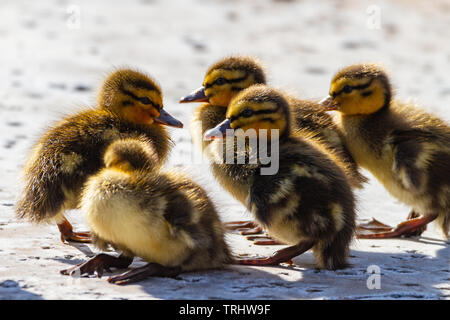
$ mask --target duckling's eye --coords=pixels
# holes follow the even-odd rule
[[[226,83],[226,79],[222,77],[220,77],[215,80],[215,84],[220,85],[222,85]]]
[[[347,85],[345,85],[342,90],[343,92],[348,93],[352,92],[353,88],[351,86]]]
[[[244,117],[248,117],[247,118],[252,116],[253,115],[253,111],[250,109],[246,109],[242,112],[242,116]]]
[[[137,99],[142,103],[148,105],[146,104],[151,104],[151,100],[147,97],[141,97]]]

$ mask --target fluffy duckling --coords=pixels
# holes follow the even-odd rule
[[[173,144],[163,124],[182,128],[182,123],[170,116],[163,108],[161,89],[155,81],[146,75],[136,71],[127,69],[120,69],[107,76],[98,95],[98,108],[88,109],[63,119],[45,133],[33,148],[23,170],[25,186],[16,207],[17,217],[29,219],[33,222],[46,222],[55,221],[59,228],[62,240],[85,242],[90,242],[90,234],[85,232],[74,233],[71,225],[64,216],[64,210],[78,207],[82,187],[89,176],[99,171],[103,165],[102,157],[107,145],[117,138],[144,134],[154,147],[160,161],[164,161]]]
[[[387,73],[381,66],[374,64],[359,64],[344,68],[333,77],[328,98],[322,102],[331,110],[337,110],[339,115],[337,121],[344,135],[346,144],[356,162],[371,172],[395,198],[413,208],[408,221],[401,223],[395,229],[375,221],[362,227],[358,236],[362,238],[383,238],[396,237],[423,230],[425,225],[436,219],[447,238],[450,221],[450,127],[445,122],[430,114],[423,111],[412,105],[396,101],[392,97],[392,90]]]
[[[175,172],[161,172],[153,170],[159,160],[158,152],[144,139],[128,138],[115,141],[108,148],[104,155],[105,168],[87,180],[81,202],[81,207],[93,232],[96,245],[103,249],[109,244],[123,253],[118,257],[101,254],[75,267],[60,272],[64,274],[88,274],[97,273],[100,277],[105,269],[112,267],[124,268],[131,264],[133,257],[138,256],[150,262],[143,267],[133,269],[121,275],[110,277],[107,281],[117,284],[124,284],[137,281],[150,276],[174,276],[181,272],[206,269],[220,268],[225,264],[233,262],[225,240],[222,226],[215,208],[205,191],[199,186],[183,175]]]
[[[204,78],[203,85],[192,93],[180,99],[180,103],[202,102],[206,102],[195,109],[191,121],[190,128],[193,141],[197,146],[205,148],[210,142],[203,139],[204,132],[214,127],[225,119],[226,110],[232,98],[242,90],[254,84],[262,84],[266,83],[265,73],[260,63],[255,59],[251,57],[237,56],[231,56],[223,59],[217,62],[208,69]]]
[[[255,136],[247,140],[251,147],[250,139],[256,139],[260,152],[256,156],[257,162],[242,164],[227,164],[224,168],[225,173],[240,186],[240,192],[245,193],[245,202],[248,209],[254,216],[257,222],[267,230],[270,236],[281,242],[291,246],[276,252],[272,257],[266,258],[240,260],[241,264],[272,265],[288,261],[292,258],[312,248],[320,267],[330,269],[344,268],[347,264],[347,257],[355,226],[355,211],[353,194],[344,172],[338,164],[336,157],[329,153],[314,135],[296,134],[290,129],[291,113],[288,102],[279,92],[264,85],[255,85],[244,90],[233,99],[228,108],[225,121],[205,133],[205,139],[215,139],[225,135],[226,131],[233,130],[235,139],[254,131]],[[261,150],[270,155],[272,160],[276,157],[278,161],[278,170],[272,174],[263,173],[264,168],[272,165],[263,163]],[[227,141],[227,147],[237,158],[243,151],[247,159],[256,158],[251,148],[240,150]],[[270,144],[263,139],[263,129],[269,130],[267,136]]]
[[[195,102],[208,102],[201,105],[195,110],[191,119],[190,129],[194,144],[204,149],[209,145],[209,141],[203,141],[203,135],[205,131],[212,128],[225,119],[226,110],[232,98],[242,90],[256,84],[266,84],[265,72],[260,62],[253,57],[241,56],[233,56],[222,59],[210,67],[206,73],[202,87],[196,90],[187,96],[180,99],[180,103]],[[345,147],[339,132],[324,108],[316,102],[297,99],[289,96],[285,96],[292,108],[293,126],[299,130],[308,130],[322,139],[324,144],[334,152],[345,166],[346,172],[352,186],[359,189],[367,179],[358,172],[358,168]],[[213,164],[212,169],[215,176],[226,190],[230,192],[235,188],[232,182],[227,180],[220,167]]]
[[[213,159],[210,165],[213,174],[224,189],[245,205],[246,190],[241,191],[241,186],[231,177],[227,173],[226,165],[215,162],[215,150],[208,149],[210,142],[203,139],[205,131],[212,128],[225,119],[226,110],[232,98],[244,89],[256,84],[266,84],[265,72],[261,63],[253,57],[233,56],[222,59],[209,68],[204,79],[203,86],[196,90],[188,96],[181,98],[180,103],[195,102],[206,102],[198,107],[193,114],[190,125],[191,134],[194,144],[201,148],[209,160]],[[294,130],[307,131],[323,140],[324,144],[337,155],[346,173],[352,187],[360,189],[367,180],[358,170],[357,166],[342,142],[342,138],[331,118],[320,104],[310,101],[297,99],[289,96],[285,96],[292,108],[292,114]],[[226,223],[227,229],[233,230],[238,229],[244,234],[257,234],[262,232],[262,228],[251,221],[234,221]],[[252,236],[252,239],[258,240],[254,244],[277,244],[271,240],[264,241]]]

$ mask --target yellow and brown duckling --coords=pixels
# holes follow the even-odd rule
[[[257,133],[254,137],[262,147],[266,146],[266,152],[271,155],[272,163],[278,159],[278,170],[269,174],[263,173],[263,169],[272,165],[261,162],[261,154],[257,155],[257,163],[237,164],[227,164],[223,172],[239,185],[247,207],[258,223],[268,230],[270,236],[281,242],[291,246],[276,252],[271,258],[243,259],[239,263],[258,265],[272,265],[288,261],[292,258],[312,248],[320,267],[330,269],[344,268],[347,264],[348,253],[355,226],[355,215],[354,196],[345,174],[335,158],[314,135],[294,133],[290,128],[291,112],[288,102],[281,93],[264,85],[255,85],[244,90],[233,99],[228,108],[225,121],[205,133],[205,139],[221,140],[217,138],[225,135],[227,130],[233,130],[235,139],[252,129]],[[275,130],[280,135],[268,134],[269,143],[259,139],[262,133],[260,129]],[[235,157],[244,151],[247,159],[251,158],[250,149],[240,150],[228,145],[235,151]],[[274,149],[278,144],[278,151]]]
[[[256,84],[265,84],[266,80],[265,73],[261,65],[255,58],[242,56],[232,56],[220,60],[210,67],[207,71],[202,86],[187,96],[180,99],[180,103],[201,102],[205,103],[196,108],[192,116],[190,126],[191,134],[194,144],[200,147],[205,148],[210,142],[203,140],[204,132],[214,127],[225,119],[226,110],[232,98],[242,90]]]
[[[393,228],[374,220],[370,223],[361,226],[358,236],[362,238],[386,238],[423,232],[425,225],[436,219],[447,238],[450,224],[450,127],[442,120],[410,104],[397,101],[392,98],[393,93],[387,73],[381,66],[374,64],[359,64],[344,68],[333,77],[328,98],[322,102],[331,110],[337,110],[339,115],[337,122],[344,135],[346,145],[357,163],[371,172],[395,198],[413,208],[408,220]]]
[[[195,110],[191,119],[190,129],[194,144],[204,149],[210,142],[202,140],[205,131],[212,128],[225,119],[226,110],[232,98],[244,89],[256,84],[266,84],[266,76],[262,64],[255,58],[247,56],[232,56],[223,59],[211,66],[206,73],[202,87],[196,90],[187,96],[180,99],[180,103],[197,102],[206,102]],[[320,104],[313,101],[303,100],[284,95],[292,108],[293,125],[296,130],[308,130],[322,139],[324,144],[338,156],[345,167],[351,185],[356,188],[360,188],[368,180],[358,172],[358,168],[343,144],[340,134],[326,110]],[[221,182],[221,170],[213,166],[213,172]],[[230,186],[225,182],[222,186],[229,191],[234,186]]]
[[[233,177],[228,176],[226,165],[214,162],[215,158],[214,151],[207,148],[211,142],[203,140],[204,131],[212,128],[225,119],[226,111],[231,99],[244,89],[256,84],[266,84],[265,72],[261,63],[253,57],[239,56],[233,56],[222,59],[209,68],[204,79],[203,86],[180,100],[181,103],[192,102],[206,102],[194,110],[190,125],[191,135],[195,145],[202,149],[211,162],[211,170],[221,186],[229,192],[242,203],[245,204],[245,192],[240,191],[241,187]],[[285,96],[291,106],[294,130],[307,131],[323,140],[324,145],[337,155],[346,173],[352,187],[359,188],[368,180],[359,172],[358,168],[344,145],[340,134],[330,117],[322,106],[316,102],[297,99],[289,96]],[[251,221],[234,221],[226,224],[228,229],[241,229],[243,234],[256,234],[262,232],[261,228]],[[275,244],[275,242],[258,240],[254,244]]]
[[[60,272],[64,274],[79,273],[83,275],[96,273],[101,277],[103,270],[111,267],[124,268],[131,264],[133,257],[138,256],[150,262],[143,267],[133,269],[121,275],[110,277],[107,281],[117,284],[124,284],[137,281],[150,276],[174,276],[182,272],[219,268],[233,261],[225,240],[223,228],[216,210],[204,189],[182,174],[172,171],[162,172],[153,169],[158,165],[159,156],[147,139],[128,138],[115,141],[108,148],[104,155],[105,168],[88,180],[83,192],[81,207],[92,230],[96,245],[105,250],[108,244],[123,252],[118,258],[105,254],[100,254],[84,263]]]
[[[152,79],[143,73],[127,69],[120,69],[107,76],[98,95],[98,107],[79,112],[62,120],[44,134],[33,148],[22,171],[25,185],[16,207],[17,217],[29,219],[33,222],[46,222],[55,221],[60,229],[62,240],[90,242],[90,233],[82,232],[74,233],[70,223],[64,216],[64,210],[78,207],[82,187],[89,176],[98,172],[103,166],[102,156],[108,144],[117,138],[144,134],[154,147],[160,161],[164,161],[172,145],[169,135],[163,125],[182,127],[182,123],[175,119],[163,110],[162,94],[159,85]]]

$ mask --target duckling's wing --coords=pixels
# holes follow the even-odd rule
[[[250,186],[248,201],[250,211],[255,214],[259,221],[267,225],[271,219],[271,211],[281,203],[286,195],[282,195],[279,189],[283,188],[283,180],[280,174],[276,175],[266,175],[268,176],[261,175],[256,178]]]
[[[293,130],[295,134],[299,134],[305,137],[310,137],[324,145],[329,151],[333,152],[340,161],[351,183],[352,187],[360,189],[368,182],[368,178],[363,175],[359,170],[359,168],[345,144],[344,139],[338,128],[331,117],[321,105],[313,102],[292,99],[291,103],[294,122],[294,126]]]
[[[391,135],[392,143],[397,145],[409,141],[415,141],[420,143],[425,142],[437,142],[442,139],[447,140],[447,144],[449,141],[448,140],[450,137],[445,134],[440,134],[436,132],[433,132],[430,130],[419,128],[413,128],[415,129],[403,130],[396,130],[392,131]]]
[[[419,128],[405,130],[396,130],[392,132],[387,141],[392,145],[394,153],[394,160],[392,170],[405,188],[419,193],[424,191],[426,177],[424,176],[431,170],[437,170],[432,168],[443,157],[448,158],[450,154],[450,135],[446,132],[434,132],[430,130]],[[446,179],[446,177],[441,178]]]

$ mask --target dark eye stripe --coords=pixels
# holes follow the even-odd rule
[[[125,94],[129,96],[138,101],[142,102],[140,97],[136,96],[135,94],[130,91],[123,88],[121,88],[121,91]],[[147,101],[142,103],[151,105],[156,109],[159,111],[162,109],[162,106],[159,105],[154,103],[154,102],[149,99],[148,104]]]
[[[141,103],[146,104],[151,104],[151,102],[149,98],[147,97],[141,97],[138,99]]]
[[[205,85],[205,89],[209,88],[216,84],[217,80],[222,78],[224,80],[223,83],[223,84],[228,83],[235,83],[240,82],[244,80],[248,77],[248,76],[247,72],[243,77],[239,78],[232,79],[228,79],[221,77],[217,78],[216,80],[209,84],[207,84]]]
[[[157,109],[159,112],[162,108],[163,107],[157,104],[152,101],[150,101],[150,105],[151,105],[156,109]]]
[[[266,109],[254,111],[253,112],[252,116],[263,114],[269,114],[277,112],[279,110],[280,106],[276,105],[278,106],[274,109]],[[240,118],[245,118],[244,114],[245,110],[243,110],[236,116],[231,116],[230,118],[230,122],[232,122]]]
[[[368,83],[356,86],[352,86],[348,85],[351,89],[362,90],[368,88],[370,86],[374,79],[371,79]],[[345,89],[345,85],[341,90],[332,94],[333,97],[335,97],[339,95],[344,92],[345,92],[344,87]]]

